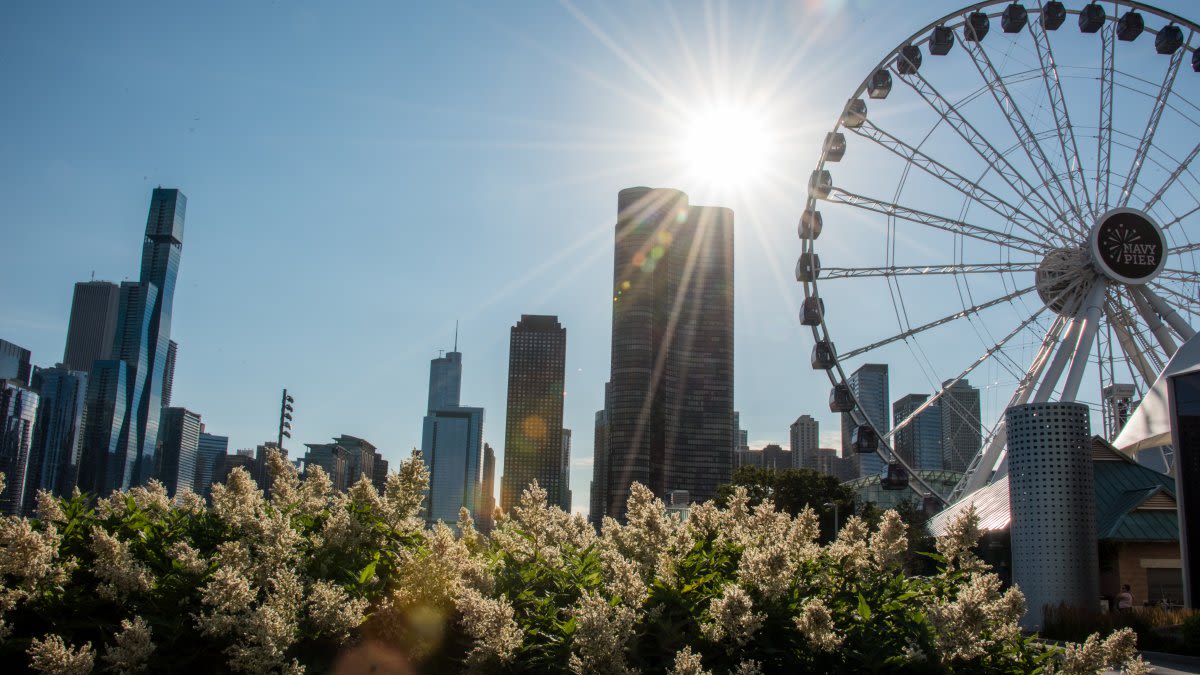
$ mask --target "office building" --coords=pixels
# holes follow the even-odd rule
[[[372,482],[378,492],[382,495],[386,488],[387,477],[389,470],[389,462],[380,455],[382,454],[376,453],[373,469]]]
[[[755,449],[739,449],[735,454],[735,468],[746,466],[765,469],[782,470],[792,468],[792,451],[783,449],[779,444],[767,444],[763,448]]]
[[[90,372],[95,361],[111,359],[117,324],[120,293],[119,286],[111,281],[93,281],[75,283],[63,361],[63,366],[72,371]]]
[[[139,282],[121,283],[117,323],[111,359],[96,361],[91,385],[101,381],[108,385],[121,381],[123,387],[117,394],[121,400],[117,404],[95,409],[98,415],[110,415],[119,410],[123,417],[93,420],[89,411],[89,427],[95,422],[97,433],[85,435],[85,465],[91,464],[96,469],[88,474],[97,482],[86,487],[99,494],[147,482],[153,471],[173,308],[173,296],[180,261],[187,198],[178,190],[157,188],[153,191],[146,229]]]
[[[456,343],[454,350],[431,360],[427,410],[433,410],[460,405],[461,395],[462,361],[462,354],[458,352]]]
[[[306,473],[319,466],[328,475],[334,490],[344,490],[347,483],[347,461],[345,449],[336,444],[305,444],[308,449],[304,457],[304,464]]]
[[[605,506],[604,501],[607,490],[608,470],[608,428],[607,411],[603,409],[595,412],[593,444],[593,476],[590,487],[588,522],[598,529],[602,523]],[[609,387],[606,383],[606,401]]]
[[[224,459],[228,451],[228,437],[204,432],[202,428],[197,441],[196,477],[193,489],[196,493],[206,498],[210,496],[213,483],[223,474],[224,464]]]
[[[731,480],[736,433],[734,410],[733,213],[729,209],[689,205],[686,194],[673,190],[638,187],[620,191],[615,235],[608,473],[604,512],[622,521],[633,482],[645,484],[661,499],[674,490],[687,490],[690,499],[700,503],[715,497],[718,486]]]
[[[572,492],[570,488],[570,476],[571,430],[564,428],[562,431],[562,465],[561,482],[563,495],[563,499],[559,506],[566,512],[571,512],[572,506]]]
[[[565,389],[566,330],[555,316],[537,315],[522,315],[520,321],[511,328],[509,361],[504,462],[501,486],[501,507],[507,511],[515,504],[524,490],[535,480],[546,491],[549,505],[562,504],[568,487],[562,483],[563,400]]]
[[[794,468],[802,468],[816,470],[818,462],[816,453],[819,442],[819,422],[808,415],[801,415],[790,426],[790,438],[791,460]]]
[[[161,411],[160,431],[161,447],[157,453],[156,477],[162,482],[168,494],[174,498],[180,498],[184,492],[193,492],[196,483],[201,425],[201,416],[182,407],[168,407]]]
[[[888,364],[864,364],[847,378],[847,383],[870,424],[877,430],[881,439],[890,429],[890,409]],[[851,442],[851,435],[855,422],[850,413],[842,413],[842,456],[853,458],[857,455],[859,467],[858,476],[878,475],[884,466],[882,460],[876,453],[856,454]]]
[[[429,523],[441,521],[451,525],[458,522],[460,508],[467,508],[470,513],[477,514],[481,506],[481,493],[484,408],[461,406],[462,354],[457,350],[457,328],[454,349],[444,355],[431,360],[427,412],[422,424],[422,454],[430,472],[429,490],[426,505],[426,518]]]
[[[32,372],[30,351],[5,340],[0,340],[0,380],[10,380],[15,381],[25,386],[29,385]]]
[[[892,440],[892,447],[901,458],[914,470],[940,470],[942,466],[942,405],[935,403],[916,415],[909,424],[895,433]],[[894,423],[899,425],[922,406],[930,396],[922,394],[909,394],[895,401],[892,406]]]
[[[490,445],[485,443],[484,447],[482,481],[482,487],[477,514],[478,529],[485,534],[490,533],[494,525],[493,515],[496,507],[495,490],[495,480],[496,460],[495,451]]]
[[[69,496],[77,483],[83,440],[83,426],[88,377],[86,372],[69,370],[61,364],[53,368],[35,369],[32,380],[32,389],[38,394],[40,401],[32,450],[27,473],[26,512],[31,514],[37,490],[45,490],[59,497]]]
[[[79,486],[81,491],[90,493],[97,497],[107,497],[112,491],[129,485],[132,467],[121,450],[120,440],[127,422],[127,389],[128,369],[125,362],[117,360],[97,361],[89,375],[85,409],[83,456],[80,465]]]
[[[38,395],[17,379],[0,380],[0,472],[6,476],[6,488],[0,494],[0,515],[20,516],[23,509],[29,458],[32,448],[39,399]]]
[[[943,383],[944,391],[938,402],[941,409],[942,469],[963,473],[980,450],[982,445],[981,424],[981,406],[979,389],[970,385],[967,380],[961,380],[952,386],[947,386],[949,382]]]

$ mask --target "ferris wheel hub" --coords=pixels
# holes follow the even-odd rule
[[[1166,262],[1166,242],[1164,232],[1149,215],[1140,210],[1122,207],[1113,209],[1100,216],[1092,229],[1089,239],[1091,257],[1097,270],[1110,279],[1123,284],[1138,285],[1149,282],[1161,272]]]

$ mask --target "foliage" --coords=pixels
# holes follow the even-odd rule
[[[1097,610],[1065,607],[1045,609],[1042,635],[1048,639],[1082,641],[1090,634],[1108,635],[1123,628],[1130,628],[1135,634],[1138,649],[1144,650],[1188,654],[1200,653],[1200,612],[1189,609],[1165,609],[1157,607],[1136,607],[1129,611],[1102,612]],[[1189,637],[1189,625],[1194,633]]]
[[[546,493],[534,484],[488,536],[477,532],[465,510],[456,526],[424,527],[417,517],[428,477],[417,452],[380,494],[364,479],[345,494],[332,493],[329,478],[316,468],[302,481],[282,458],[272,455],[273,481],[268,499],[241,470],[214,489],[211,507],[191,495],[173,505],[158,483],[114,494],[93,504],[84,494],[63,501],[40,495],[38,519],[0,519],[0,653],[11,663],[42,672],[299,672],[337,669],[427,672],[725,673],[882,671],[916,673],[1088,672],[1127,660],[1133,641],[1120,635],[1061,653],[1021,634],[1016,622],[1024,610],[1020,591],[1002,588],[970,550],[979,534],[971,513],[936,544],[931,575],[904,575],[908,528],[895,511],[883,514],[874,530],[858,517],[849,517],[833,543],[820,545],[817,513],[807,507],[794,514],[778,510],[769,498],[755,504],[744,486],[726,493],[724,508],[711,503],[694,506],[684,522],[641,485],[634,485],[624,525],[607,518],[599,534],[580,517],[546,505]]]
[[[854,511],[854,493],[850,488],[843,485],[833,476],[809,469],[768,469],[751,466],[742,466],[735,470],[730,483],[718,487],[717,505],[726,506],[730,498],[739,487],[746,491],[749,506],[754,507],[769,499],[777,510],[797,517],[806,507],[825,515],[822,520],[822,541],[831,541],[834,535],[833,507],[828,505],[835,505],[843,523]]]

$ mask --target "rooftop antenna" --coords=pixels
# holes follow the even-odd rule
[[[454,352],[458,353],[457,346],[458,334],[459,322],[460,321],[456,320],[455,334],[454,345]]]

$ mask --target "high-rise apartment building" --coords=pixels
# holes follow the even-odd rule
[[[734,373],[733,212],[726,208],[690,206],[686,194],[675,190],[636,187],[620,191],[615,236],[611,370],[611,394],[608,408],[609,446],[605,512],[622,521],[634,481],[648,486],[659,497],[666,498],[668,491],[687,490],[691,500],[702,502],[715,497],[717,486],[731,479],[736,434],[733,405]]]
[[[0,515],[18,516],[22,514],[26,487],[26,478],[33,441],[36,418],[39,404],[39,396],[17,379],[0,380],[0,472],[6,475],[6,488],[0,495]]]
[[[942,469],[959,472],[964,472],[975,456],[980,451],[982,443],[981,426],[981,405],[979,389],[970,385],[967,380],[961,380],[952,386],[947,386],[949,381],[943,383],[944,391],[938,402],[941,409]]]
[[[847,383],[862,410],[881,437],[890,430],[890,409],[888,364],[864,364],[847,378]],[[883,467],[883,460],[875,453],[857,454],[860,476],[879,475]],[[854,424],[850,413],[842,413],[842,454],[843,458],[856,456],[851,440],[851,434]]]
[[[197,442],[196,476],[193,489],[197,494],[207,498],[211,493],[212,484],[223,475],[224,458],[228,452],[228,437],[207,433],[201,430]]]
[[[96,361],[111,359],[117,325],[120,291],[118,284],[107,281],[92,281],[75,283],[63,361],[64,367],[75,371],[90,372]]]
[[[608,476],[608,428],[607,409],[602,409],[595,413],[593,444],[593,477],[590,487],[588,520],[596,529],[601,526],[605,509],[605,499]],[[609,388],[606,383],[606,403],[608,398],[607,392]]]
[[[178,498],[185,492],[193,492],[196,482],[200,438],[202,425],[200,415],[180,407],[168,407],[161,411],[160,433],[161,447],[156,455],[156,476],[163,484],[170,496]]]
[[[5,340],[0,340],[0,380],[12,380],[28,387],[32,372],[30,351]]]
[[[173,297],[181,252],[187,199],[179,190],[157,188],[153,191],[146,229],[139,282],[122,282],[112,359],[96,361],[90,386],[102,383],[107,386],[120,382],[123,386],[116,394],[120,400],[117,405],[106,405],[94,416],[89,405],[89,432],[85,436],[85,465],[92,465],[86,472],[93,482],[84,488],[103,495],[113,490],[147,482],[153,472],[173,308]],[[119,418],[107,416],[118,411],[123,415]]]
[[[790,426],[790,439],[791,459],[793,468],[818,469],[817,451],[819,444],[819,422],[809,415],[800,415]]]
[[[30,513],[37,490],[46,490],[57,496],[68,497],[77,483],[80,459],[83,445],[83,425],[88,376],[85,372],[69,370],[60,364],[53,368],[35,369],[32,380],[32,389],[40,396],[40,402],[33,445],[27,475],[26,513]]]
[[[911,467],[917,470],[936,470],[942,468],[942,407],[935,403],[916,415],[908,425],[896,432],[892,440],[893,450]],[[892,406],[894,423],[898,425],[922,406],[929,399],[928,395],[920,394],[909,394],[895,401]]]
[[[507,511],[515,504],[524,490],[535,480],[546,490],[549,505],[562,505],[568,487],[562,482],[563,468],[563,411],[565,388],[566,329],[560,324],[556,316],[538,315],[523,315],[510,332],[510,343],[504,460],[501,488],[501,507]]]

